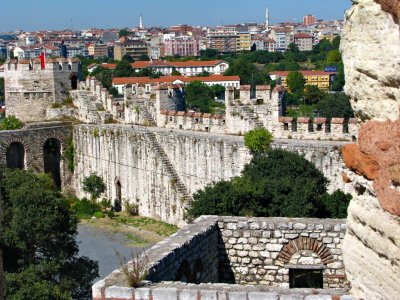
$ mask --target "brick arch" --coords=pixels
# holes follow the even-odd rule
[[[323,264],[327,265],[327,264],[335,262],[333,256],[329,248],[324,244],[315,239],[304,237],[299,238],[291,241],[283,247],[278,257],[278,259],[288,264],[292,256],[299,251],[304,250],[308,250],[313,252],[319,256]]]
[[[50,135],[48,135],[41,139],[39,143],[40,147],[41,147],[40,150],[43,151],[43,148],[45,144],[48,140],[53,139],[57,140],[60,144],[60,149],[61,155],[67,147],[66,140],[60,136],[56,136],[52,134]]]
[[[24,147],[25,155],[29,154],[30,148],[27,142],[22,138],[17,138],[9,137],[11,138],[6,138],[6,139],[0,142],[0,164],[4,164],[6,163],[5,159],[6,161],[7,150],[9,146],[13,143],[20,143]]]

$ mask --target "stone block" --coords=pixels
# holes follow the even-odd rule
[[[179,300],[187,300],[198,299],[198,290],[196,289],[183,289],[179,294]],[[135,300],[137,300],[136,298]]]
[[[134,292],[135,298],[135,300],[146,300],[150,299],[151,295],[151,291],[150,288],[136,288]]]
[[[178,299],[177,294],[177,289],[175,288],[157,288],[153,290],[153,300],[176,300]]]
[[[276,244],[266,244],[266,250],[267,250],[271,252],[280,252],[283,246],[284,245]]]
[[[260,292],[251,292],[249,293],[248,294],[248,300],[278,300],[278,296],[276,293]]]
[[[279,299],[282,300],[302,300],[303,298],[303,296],[299,295],[292,294],[290,295],[280,295]]]
[[[218,300],[217,291],[211,290],[201,290],[201,299],[204,300]]]
[[[228,296],[229,300],[247,300],[247,293],[245,292],[228,292]]]
[[[119,299],[132,299],[134,295],[134,288],[123,287],[117,286],[112,286],[105,289],[105,296],[106,298]]]
[[[308,295],[310,296],[306,296],[304,300],[332,300],[332,296],[328,295]]]
[[[307,228],[307,224],[301,223],[296,223],[293,225],[293,229],[298,230],[303,230]]]

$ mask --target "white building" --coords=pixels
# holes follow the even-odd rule
[[[132,86],[132,92],[136,93],[137,88],[139,85],[144,87],[145,93],[150,94],[155,86],[166,83],[171,84],[176,84],[185,85],[191,82],[196,81],[201,81],[209,86],[216,85],[220,85],[226,87],[231,86],[238,89],[240,88],[240,76],[232,76],[212,75],[207,77],[197,77],[175,76],[163,76],[159,78],[141,77],[131,77],[113,78],[113,86],[117,89],[119,94],[123,94],[125,89],[128,85]]]

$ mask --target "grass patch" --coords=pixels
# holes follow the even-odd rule
[[[101,206],[96,203],[94,203],[86,199],[84,199],[80,200],[75,198],[70,200],[69,201],[71,209],[75,212],[79,220],[80,219],[90,219],[96,213],[101,213]]]
[[[166,237],[171,235],[175,233],[178,229],[178,227],[164,222],[155,220],[150,218],[137,216],[135,217],[126,216],[122,217],[115,218],[119,222],[125,224],[144,230],[153,232],[158,235]]]

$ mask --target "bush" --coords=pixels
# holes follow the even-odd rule
[[[71,208],[76,214],[79,219],[86,219],[91,218],[94,213],[101,210],[101,207],[97,204],[89,201],[85,198],[81,200],[76,199],[73,203],[72,202]]]
[[[4,118],[3,118],[0,123],[0,130],[14,130],[22,128],[22,122],[16,117],[12,115],[9,116]]]
[[[128,215],[133,216],[137,216],[138,214],[138,205],[136,204],[129,203],[127,200],[125,203],[125,209],[128,214]]]
[[[99,211],[97,211],[92,215],[97,218],[99,218],[97,219],[104,218],[105,217],[104,213]]]
[[[113,210],[109,210],[107,213],[108,218],[113,219],[115,216],[115,214]]]
[[[255,129],[250,131],[244,134],[244,141],[245,145],[252,153],[253,154],[260,154],[266,152],[269,148],[273,140],[273,137],[271,133],[267,130],[263,128],[257,128]]]
[[[272,149],[261,155],[253,158],[250,164],[246,165],[241,176],[227,181],[223,181],[207,186],[193,195],[194,200],[186,212],[187,219],[191,220],[201,215],[222,215],[268,217],[341,218],[345,217],[347,209],[351,196],[338,191],[329,196],[326,188],[328,181],[318,169],[310,162],[300,155],[279,149]]]
[[[84,178],[83,182],[83,190],[91,195],[91,200],[94,201],[104,192],[106,187],[104,183],[103,179],[93,172],[90,176]]]
[[[111,201],[105,198],[103,198],[100,202],[99,204],[102,209],[103,213],[104,212],[108,210],[112,207],[111,202]]]

